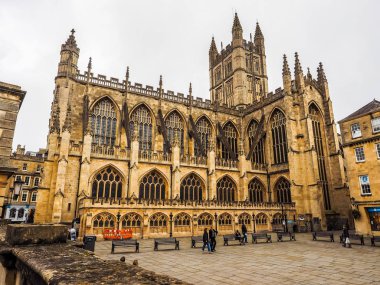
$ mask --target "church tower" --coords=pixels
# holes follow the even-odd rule
[[[241,107],[245,108],[246,106],[257,103],[264,98],[268,92],[268,81],[266,67],[266,60],[264,40],[264,36],[258,23],[257,22],[254,38],[247,41],[243,38],[243,29],[237,14],[235,12],[232,29],[232,42],[225,47],[221,46],[220,52],[218,52],[213,36],[209,51],[210,98],[212,102],[216,102],[220,105],[224,105],[230,108]]]

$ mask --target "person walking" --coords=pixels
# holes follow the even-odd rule
[[[345,224],[343,227],[343,231],[342,235],[343,239],[342,243],[343,242],[342,246],[345,247],[349,246],[347,247],[351,248],[351,246],[349,238],[349,230],[347,226]]]
[[[214,252],[216,247],[216,239],[217,231],[215,231],[212,227],[212,225],[209,231],[209,235],[211,246],[211,251]]]
[[[209,232],[208,234],[207,228],[204,229],[203,238],[203,243],[202,250],[203,252],[206,246],[207,248],[209,253],[211,253],[211,249],[209,237]]]
[[[243,223],[242,222],[242,226],[241,230],[243,235],[244,241],[246,243],[248,242],[247,229],[246,225]]]

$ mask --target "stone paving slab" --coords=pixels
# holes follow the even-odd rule
[[[190,283],[207,285],[214,284],[305,284],[309,285],[326,284],[380,284],[380,247],[370,247],[368,240],[365,246],[353,245],[351,249],[342,247],[338,242],[333,243],[321,241],[312,241],[311,234],[297,234],[297,241],[265,243],[227,246],[223,246],[222,238],[218,236],[216,252],[211,254],[203,253],[200,248],[192,249],[190,245],[190,238],[180,238],[180,250],[165,250],[153,251],[153,240],[140,240],[140,253],[133,253],[131,249],[117,249],[117,254],[111,254],[111,241],[96,242],[95,254],[106,260],[119,260],[123,255],[130,264],[136,259],[143,268],[174,277]]]

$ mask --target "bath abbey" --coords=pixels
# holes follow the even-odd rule
[[[235,13],[232,28],[232,41],[224,47],[218,49],[213,37],[209,50],[209,63],[210,101],[194,96],[190,82],[187,95],[164,89],[164,79],[157,77],[158,86],[154,87],[130,82],[130,72],[127,67],[124,79],[94,75],[91,57],[85,71],[80,71],[77,65],[80,51],[74,29],[62,45],[51,108],[48,138],[38,191],[34,223],[71,223],[75,218],[79,223],[80,235],[91,234],[101,235],[105,229],[132,229],[136,238],[200,235],[204,228],[212,226],[222,233],[230,233],[245,223],[250,231],[273,230],[277,228],[290,227],[305,231],[333,228],[347,219],[350,205],[348,190],[345,182],[344,165],[335,123],[329,88],[323,65],[319,64],[315,77],[308,71],[304,73],[299,56],[295,53],[294,74],[284,54],[282,72],[283,86],[269,93],[264,35],[258,23],[250,40],[245,40],[239,18]]]

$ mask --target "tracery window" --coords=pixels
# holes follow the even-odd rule
[[[191,218],[188,214],[184,213],[180,213],[176,215],[174,219],[174,225],[177,226],[190,226],[191,222]]]
[[[251,158],[251,162],[258,164],[265,164],[265,151],[264,147],[265,143],[265,139],[263,136],[258,142],[255,147],[252,154]],[[255,121],[253,119],[249,126],[248,130],[248,134],[249,146],[250,150],[254,142],[254,137],[256,133],[258,127],[258,123]]]
[[[238,155],[237,135],[237,131],[233,124],[229,122],[224,126],[223,130],[225,138],[226,138],[229,145],[230,149],[235,155],[236,158]],[[227,147],[222,142],[222,158],[225,160],[231,160],[232,158],[230,153]]]
[[[278,225],[282,224],[282,215],[280,213],[276,213],[273,217],[273,224]]]
[[[201,151],[202,149],[204,154],[207,154],[212,133],[211,126],[211,125],[208,119],[204,117],[202,117],[197,121],[196,126],[201,145],[199,146],[196,142],[195,145],[195,156],[201,156],[202,152]]]
[[[125,215],[121,218],[121,222],[122,228],[139,228],[142,226],[143,222],[142,223],[142,218],[139,214],[132,212]]]
[[[238,219],[239,225],[242,225],[244,223],[246,225],[252,224],[251,223],[251,216],[247,213],[241,213],[243,214],[239,215]]]
[[[217,200],[223,202],[230,202],[235,201],[235,194],[236,188],[235,183],[227,176],[222,177],[217,183]]]
[[[97,102],[92,111],[91,118],[92,140],[92,144],[107,145],[113,146],[115,144],[116,134],[116,128],[117,118],[114,105],[112,101],[108,98],[104,98]]]
[[[166,227],[167,225],[167,216],[162,213],[156,213],[152,215],[149,220],[150,227]]]
[[[257,225],[266,225],[267,223],[267,219],[268,219],[266,215],[264,213],[260,213],[255,217],[255,221]]]
[[[179,113],[175,111],[170,113],[168,117],[166,118],[165,123],[167,134],[168,139],[171,145],[173,145],[175,137],[176,134],[180,144],[181,155],[184,151],[184,123],[181,116],[178,114]],[[167,147],[163,148],[167,150]]]
[[[113,168],[109,166],[105,168],[95,175],[92,184],[92,198],[100,199],[105,198],[105,199],[112,198],[121,198],[122,194],[123,180],[119,173]]]
[[[227,213],[224,213],[220,215],[218,219],[218,224],[221,225],[232,225],[232,217],[231,215]]]
[[[309,108],[309,116],[311,120],[312,124],[313,133],[314,139],[314,143],[316,151],[318,163],[319,177],[320,182],[322,185],[324,204],[326,210],[330,210],[331,206],[329,194],[329,187],[328,182],[325,162],[325,158],[323,144],[323,138],[321,124],[322,118],[321,120],[321,115],[317,107],[313,103]]]
[[[11,218],[15,218],[16,216],[16,210],[17,212],[16,208],[12,208],[10,211],[10,213],[9,217]]]
[[[256,178],[252,179],[254,180],[251,180],[248,186],[249,194],[249,201],[253,203],[263,203],[264,201],[264,187],[260,181]]]
[[[287,145],[286,124],[286,119],[284,114],[280,110],[276,110],[273,114],[270,121],[271,125],[273,154],[274,164],[288,163],[288,149]]]
[[[166,196],[165,195],[165,183],[164,179],[161,174],[160,175],[157,171],[153,170],[147,174],[142,178],[140,182],[139,193],[139,198],[141,198],[147,200],[164,200]]]
[[[212,226],[213,224],[213,216],[211,214],[207,213],[201,213],[203,214],[199,215],[198,220],[198,225],[201,226]]]
[[[113,229],[115,225],[115,217],[112,215],[108,213],[100,213],[93,218],[93,228],[108,229]]]
[[[291,194],[290,184],[288,180],[282,177],[281,177],[277,183],[276,182],[275,190],[276,188],[277,202],[280,203],[292,203]]]
[[[148,108],[143,105],[141,105],[132,112],[130,122],[130,127],[131,137],[134,132],[138,135],[139,145],[139,150],[152,150],[152,119],[151,114]]]
[[[180,199],[183,200],[200,201],[202,200],[202,196],[203,184],[199,177],[196,174],[192,173],[186,177],[182,180],[180,188]]]

